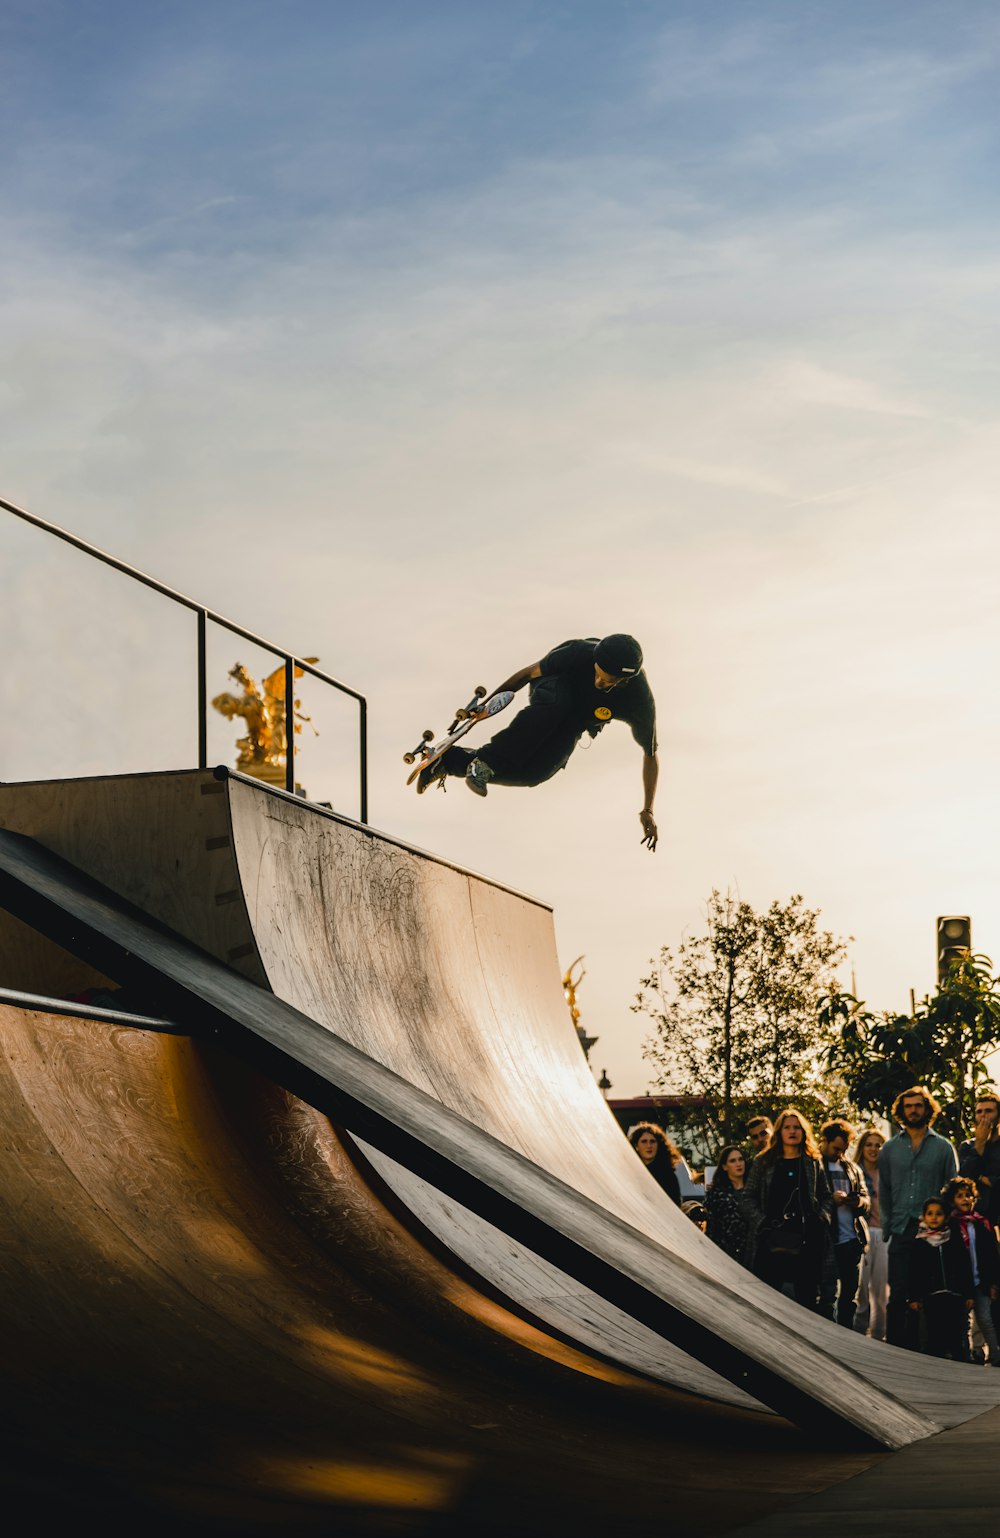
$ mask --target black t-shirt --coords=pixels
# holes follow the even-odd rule
[[[785,1218],[789,1220],[802,1220],[804,1205],[802,1199],[803,1161],[802,1157],[790,1160],[779,1158],[776,1162],[768,1196],[766,1216],[767,1222],[777,1222]]]
[[[612,718],[624,721],[630,726],[635,742],[650,756],[657,750],[655,704],[645,673],[641,672],[613,689],[604,691],[596,688],[594,654],[597,638],[567,640],[553,649],[540,661],[541,678],[557,678],[562,686],[570,691],[577,726],[595,737]]]

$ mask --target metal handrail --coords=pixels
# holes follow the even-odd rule
[[[0,498],[0,507],[23,521],[52,535],[195,613],[197,617],[199,768],[208,768],[207,625],[210,621],[283,660],[285,665],[286,789],[295,794],[293,686],[296,667],[355,700],[359,708],[360,823],[368,822],[367,751],[367,702],[365,697],[339,680],[203,605],[182,594],[55,524]]]
[[[199,1030],[164,1017],[153,1016],[60,998],[41,995],[14,989],[0,988],[0,1006],[10,1006],[30,1012],[75,1018],[126,1028],[137,1029],[155,1033],[188,1036],[203,1034]]]

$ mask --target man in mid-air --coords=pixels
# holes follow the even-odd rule
[[[630,635],[615,634],[602,638],[573,639],[560,644],[538,661],[518,670],[493,692],[517,691],[529,684],[529,703],[509,725],[478,750],[467,750],[456,744],[436,764],[423,771],[416,782],[419,793],[444,776],[462,776],[473,793],[485,797],[490,784],[534,787],[565,767],[584,732],[594,739],[612,719],[626,721],[643,753],[642,773],[643,803],[639,816],[643,832],[642,843],[654,852],[659,837],[652,811],[658,775],[655,703],[643,670],[640,644]]]

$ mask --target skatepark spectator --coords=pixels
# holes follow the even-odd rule
[[[845,1121],[833,1120],[824,1125],[820,1134],[820,1145],[833,1204],[820,1284],[819,1312],[847,1328],[853,1328],[862,1258],[870,1240],[866,1216],[870,1209],[870,1199],[863,1172],[847,1155],[847,1148],[854,1131]]]
[[[747,1264],[753,1229],[750,1211],[746,1205],[745,1188],[747,1162],[742,1149],[736,1145],[726,1145],[719,1154],[714,1176],[706,1194],[707,1235],[730,1257],[742,1264]]]
[[[675,1167],[680,1161],[680,1153],[662,1127],[648,1120],[630,1126],[627,1133],[628,1140],[649,1172],[677,1205],[681,1205],[680,1186]]]
[[[773,1125],[769,1117],[761,1115],[750,1119],[747,1125],[747,1139],[751,1149],[751,1158],[758,1156],[767,1146],[773,1130]]]
[[[973,1306],[973,1279],[969,1253],[949,1219],[945,1199],[935,1195],[924,1202],[914,1237],[907,1248],[906,1294],[911,1317],[918,1322],[921,1314],[925,1322],[922,1349],[931,1355],[961,1361],[967,1360],[968,1318]]]
[[[957,1176],[947,1184],[942,1194],[949,1211],[952,1229],[957,1231],[968,1253],[972,1269],[974,1317],[988,1350],[988,1365],[1000,1368],[1000,1348],[992,1317],[991,1306],[1000,1296],[1000,1253],[993,1227],[982,1213],[976,1210],[977,1194],[975,1181],[967,1177]]]
[[[959,1151],[959,1174],[977,1181],[978,1193],[977,1207],[995,1229],[1000,1223],[1000,1098],[994,1090],[983,1090],[977,1097],[974,1110],[974,1133],[971,1139],[960,1144]],[[1000,1302],[993,1304],[992,1313],[994,1330],[1000,1333]]]
[[[937,1197],[957,1171],[958,1159],[951,1143],[934,1132],[931,1125],[940,1113],[941,1105],[923,1086],[916,1085],[898,1094],[890,1113],[899,1130],[882,1147],[878,1158],[879,1198],[883,1237],[889,1244],[888,1265],[889,1295],[887,1309],[887,1341],[916,1350],[915,1312],[906,1308],[910,1255],[922,1217],[924,1203],[932,1196]]]
[[[975,1128],[973,1138],[960,1144],[959,1152],[959,1174],[975,1181],[978,1188],[978,1209],[995,1229],[1000,1221],[1000,1128],[1000,1099],[994,1091],[985,1091],[976,1098],[974,1114]]]
[[[869,1242],[862,1258],[857,1305],[853,1329],[876,1339],[886,1340],[886,1310],[888,1294],[888,1251],[882,1234],[878,1193],[878,1155],[885,1142],[883,1134],[876,1128],[868,1127],[860,1134],[854,1153],[854,1160],[864,1177],[870,1199],[869,1224]]]
[[[633,636],[617,633],[602,638],[573,639],[556,646],[538,661],[519,669],[493,692],[518,691],[529,684],[529,703],[510,724],[475,752],[453,745],[438,763],[423,772],[417,782],[419,792],[446,775],[463,776],[470,789],[485,797],[489,785],[536,786],[565,768],[584,732],[593,739],[615,718],[627,724],[643,753],[642,770],[643,803],[639,814],[643,844],[654,852],[658,836],[652,811],[658,775],[655,703],[643,670],[642,649]]]
[[[779,1290],[790,1291],[798,1302],[813,1310],[817,1309],[821,1265],[832,1202],[822,1158],[809,1121],[793,1107],[779,1114],[766,1148],[752,1163],[746,1185],[746,1197],[753,1210],[754,1232],[753,1269],[762,1280]]]

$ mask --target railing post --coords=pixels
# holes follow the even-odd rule
[[[198,711],[199,715],[198,734],[199,768],[207,768],[207,746],[207,617],[205,608],[198,608],[197,615],[198,658]]]
[[[359,701],[359,731],[360,785],[360,813],[359,820],[362,824],[366,824],[368,820],[367,748],[367,701],[362,697]]]
[[[295,791],[294,742],[295,729],[294,708],[294,670],[293,659],[289,656],[285,656],[285,723],[286,745],[286,790],[293,795]]]

